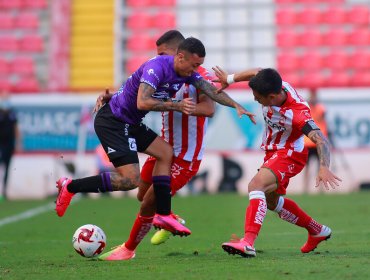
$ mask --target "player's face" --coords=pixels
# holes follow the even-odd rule
[[[169,45],[164,43],[165,44],[162,44],[158,46],[157,47],[157,54],[160,55],[172,55],[172,56],[176,55],[177,49],[174,48]]]
[[[192,54],[188,52],[179,52],[176,56],[175,70],[177,74],[184,77],[191,76],[204,61],[204,57],[200,57],[196,54]]]
[[[266,97],[260,94],[256,91],[253,90],[254,100],[261,104],[261,105],[266,106],[270,106],[274,105],[271,103],[273,102],[272,98],[273,98],[272,94],[270,94]]]

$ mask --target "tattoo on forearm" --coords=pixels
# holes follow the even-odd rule
[[[218,90],[215,86],[203,79],[200,80],[195,82],[194,86],[208,96],[213,100],[220,104],[231,107],[235,108],[235,101],[228,96],[226,92],[223,91],[219,93],[214,93]]]
[[[152,103],[152,106],[150,107],[150,111],[163,111],[174,110],[176,105],[174,103],[170,102],[166,102],[160,99],[155,99],[151,96],[154,92],[154,88],[145,83],[143,83],[142,86],[142,101],[146,103]]]
[[[114,172],[110,172],[110,178],[113,190],[116,191],[128,191],[136,188],[138,187],[137,183],[138,184],[137,180],[128,177],[124,177],[119,174],[120,173]]]
[[[322,130],[314,130],[312,131],[311,131],[309,137],[316,145],[317,150],[320,164],[321,165],[329,167],[330,163],[330,144],[327,138],[328,137],[325,137],[321,131]]]

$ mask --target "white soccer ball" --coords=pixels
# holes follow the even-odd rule
[[[97,226],[92,224],[87,224],[78,228],[75,232],[73,236],[72,243],[74,248],[77,253],[84,257],[90,258],[95,257],[102,253],[106,245],[106,236],[103,230]]]

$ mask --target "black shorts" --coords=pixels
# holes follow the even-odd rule
[[[139,160],[137,152],[141,152],[145,151],[158,135],[152,130],[142,123],[135,125],[128,124],[116,118],[113,114],[109,105],[110,104],[105,104],[97,113],[94,122],[95,131],[112,164],[116,167],[134,163],[139,163]]]

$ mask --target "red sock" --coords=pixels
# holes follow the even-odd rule
[[[125,242],[125,247],[130,250],[135,250],[138,245],[141,241],[144,238],[151,228],[153,219],[153,216],[149,217],[141,216],[138,214],[135,221],[130,233],[129,239]]]
[[[247,207],[245,219],[245,231],[244,240],[252,246],[254,246],[255,239],[256,239],[261,228],[267,211],[267,207],[266,200],[264,192],[260,191],[251,191],[249,195],[250,202],[248,207]]]
[[[280,197],[279,202],[277,207],[274,211],[278,213],[280,218],[288,222],[296,225],[302,227],[306,228],[310,235],[314,235],[319,234],[322,228],[322,225],[318,223],[302,210],[293,200],[286,198]]]

